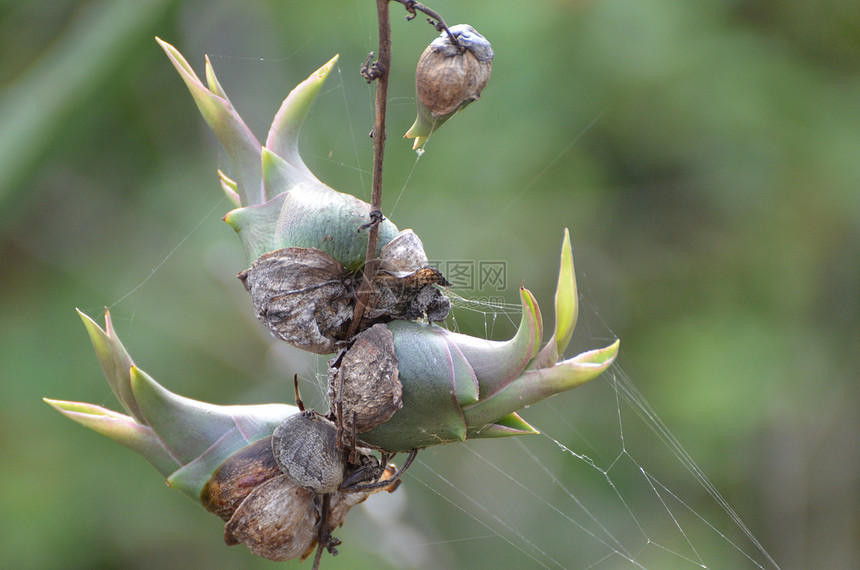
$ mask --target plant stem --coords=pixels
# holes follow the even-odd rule
[[[372,173],[371,218],[362,283],[358,293],[352,321],[347,335],[350,339],[358,329],[365,310],[367,300],[372,290],[372,278],[378,268],[379,260],[376,253],[378,241],[378,227],[381,220],[383,162],[385,145],[388,82],[391,57],[391,40],[389,0],[376,0],[378,16],[378,60],[374,63],[373,77],[376,81],[375,114],[373,133],[373,153],[374,157]]]
[[[410,20],[414,18],[417,10],[428,16],[427,21],[436,28],[438,32],[446,31],[453,45],[460,46],[459,42],[449,29],[441,15],[437,12],[414,0],[393,0],[402,4],[409,14],[406,19]]]

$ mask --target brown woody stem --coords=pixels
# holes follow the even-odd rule
[[[372,218],[369,230],[365,264],[363,274],[362,284],[357,295],[357,300],[347,337],[352,338],[357,331],[364,313],[367,301],[372,290],[372,279],[377,269],[379,261],[376,254],[378,241],[378,226],[381,219],[383,163],[386,133],[385,126],[387,107],[388,82],[391,57],[391,37],[389,7],[389,0],[376,0],[378,16],[379,44],[378,49],[378,58],[375,64],[374,78],[376,82],[375,117],[373,132],[373,146],[372,193],[371,198]]]

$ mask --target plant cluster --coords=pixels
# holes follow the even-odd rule
[[[431,266],[417,233],[399,229],[379,212],[384,115],[377,114],[373,205],[328,187],[311,172],[298,153],[298,135],[310,105],[337,61],[337,55],[289,93],[278,111],[265,141],[261,144],[234,109],[207,59],[204,84],[176,48],[158,39],[229,158],[231,175],[219,171],[220,184],[235,208],[223,218],[241,237],[249,267],[237,275],[249,294],[256,315],[275,337],[303,351],[331,355],[326,385],[330,408],[321,412],[305,409],[296,388],[296,405],[217,406],[191,400],[168,391],[134,364],[105,313],[104,329],[81,313],[103,371],[125,414],[87,403],[46,400],[64,415],[127,446],[144,456],[169,482],[225,521],[225,543],[246,545],[253,553],[275,561],[307,557],[317,548],[316,566],[324,550],[334,553],[339,541],[330,534],[343,523],[349,509],[382,489],[392,492],[419,449],[443,443],[537,433],[516,411],[596,377],[613,363],[619,343],[562,360],[577,319],[577,295],[569,236],[565,230],[555,302],[555,329],[543,346],[543,320],[537,300],[521,286],[522,317],[516,334],[509,341],[493,341],[457,333],[440,326],[450,311],[445,277]],[[411,16],[422,10],[441,33],[421,56],[416,73],[418,118],[406,134],[418,149],[440,125],[479,96],[489,77],[493,51],[486,39],[468,25],[447,27],[439,16],[416,2],[402,2]],[[380,60],[364,65],[364,77],[377,81],[384,100],[388,63],[385,52],[388,0],[380,0]],[[399,471],[390,461],[397,453],[410,454]]]

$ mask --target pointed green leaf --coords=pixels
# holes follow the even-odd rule
[[[223,191],[224,191],[227,198],[235,209],[241,207],[241,199],[238,193],[238,187],[236,182],[231,179],[219,169],[218,172],[219,180]]]
[[[559,393],[581,385],[597,377],[611,365],[617,355],[619,344],[619,340],[607,347],[583,353],[571,359],[560,362],[552,367],[528,370],[520,377],[495,395],[463,410],[468,426],[478,426],[495,421],[499,418]]]
[[[566,227],[562,244],[560,266],[555,299],[555,329],[554,334],[534,361],[529,365],[529,369],[536,369],[549,367],[555,364],[565,351],[571,339],[578,317],[578,297],[569,232]]]
[[[189,64],[175,47],[160,39],[156,39],[182,77],[201,113],[220,142],[228,157],[238,186],[238,192],[244,205],[261,204],[265,199],[262,183],[260,164],[261,145],[225,96],[210,66],[208,66],[206,74],[211,87],[204,86]]]
[[[521,286],[520,293],[522,307],[521,322],[515,336],[507,341],[493,341],[451,332],[446,337],[460,349],[473,369],[479,381],[481,399],[487,398],[521,375],[527,365],[536,355],[540,346],[542,331],[542,319],[539,307],[532,293]]]
[[[538,434],[540,432],[523,420],[517,413],[513,413],[500,419],[493,423],[476,428],[470,427],[468,434],[467,439],[508,437],[522,435]]]
[[[179,464],[162,445],[159,439],[151,428],[141,425],[128,416],[91,404],[48,399],[42,399],[65,416],[72,420],[109,438],[133,450],[141,455],[159,471],[165,477],[177,469]]]
[[[565,227],[561,254],[560,267],[557,288],[555,298],[555,337],[558,355],[562,355],[570,342],[578,317],[578,296],[575,278],[572,250],[570,241],[569,230]]]
[[[95,321],[81,311],[76,309],[89,335],[99,363],[112,391],[124,409],[142,424],[146,423],[133,396],[129,382],[129,370],[133,364],[132,360],[113,329],[109,311],[105,310],[105,330],[101,329]]]
[[[284,160],[309,179],[316,180],[316,178],[307,167],[298,152],[298,144],[301,127],[311,105],[326,79],[338,60],[338,55],[336,55],[292,90],[282,104],[276,115],[268,135],[265,146]],[[271,193],[267,196],[275,195]]]

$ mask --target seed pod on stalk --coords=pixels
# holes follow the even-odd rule
[[[413,149],[419,149],[431,134],[457,112],[479,98],[490,77],[492,61],[494,53],[489,42],[470,25],[461,24],[449,27],[450,33],[444,30],[422,53],[416,69],[416,89],[418,113],[415,121],[403,138],[414,138]],[[457,45],[452,41],[451,36],[457,38]]]

